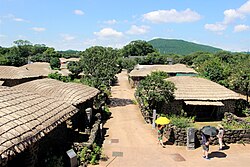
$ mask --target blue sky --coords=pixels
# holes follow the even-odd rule
[[[65,50],[69,49],[84,50],[91,46],[99,45],[120,48],[133,40],[144,40],[148,41],[158,37],[162,38],[181,39],[189,41],[213,46],[232,51],[246,51],[250,50],[250,0],[211,0],[207,1],[199,0],[130,0],[123,1],[115,0],[0,0],[0,46],[8,47],[13,45],[13,41],[20,39],[28,40],[34,44],[45,44],[58,50]]]

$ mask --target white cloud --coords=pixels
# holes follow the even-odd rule
[[[174,9],[170,9],[172,10],[159,10],[150,12],[143,15],[143,19],[146,20],[150,21],[154,23],[177,23],[190,22],[194,22],[200,20],[201,16],[196,12],[191,10],[192,9],[187,9],[183,11],[177,11]]]
[[[84,12],[81,10],[76,9],[75,11],[74,9],[74,14],[79,15],[84,15]]]
[[[13,18],[14,21],[21,22],[25,22],[25,20],[21,18]]]
[[[29,22],[29,21],[22,18],[19,18],[12,14],[9,14],[4,16],[3,15],[2,19],[13,20],[11,21],[22,22]]]
[[[123,36],[123,33],[121,32],[119,32],[111,28],[104,28],[98,32],[94,32],[95,35],[101,38],[105,38],[109,37],[118,38]]]
[[[224,13],[224,23],[227,24],[231,23],[235,20],[239,18],[239,19],[243,19],[244,17],[245,16],[236,10],[234,9],[228,9],[230,10],[225,10]]]
[[[214,24],[205,24],[204,28],[207,30],[216,32],[220,31],[224,31],[227,27],[227,26],[221,23],[218,23]]]
[[[250,0],[248,0],[248,1],[238,8],[234,9],[229,9],[224,11],[224,20],[222,22],[214,24],[206,24],[205,27],[204,25],[205,29],[212,31],[222,31],[226,29],[228,25],[233,23],[238,19],[244,19],[248,13],[249,15],[250,13]],[[236,26],[234,28],[234,32],[238,32],[241,31],[246,27],[243,28],[241,25],[240,27]]]
[[[61,38],[62,37],[64,41],[71,41],[75,39],[75,37],[68,34],[61,34]]]
[[[118,22],[114,19],[110,20],[104,21],[105,24],[110,24],[108,25],[116,24]]]
[[[239,32],[246,31],[250,29],[250,27],[246,25],[241,25],[243,24],[239,25],[236,25],[234,28],[234,32]]]
[[[42,32],[46,30],[46,28],[40,27],[32,27],[31,29],[37,32]]]
[[[250,14],[250,0],[249,0],[239,8],[238,11],[242,13],[249,14]]]
[[[142,26],[144,25],[140,26],[132,25],[131,28],[125,33],[132,35],[138,35],[147,33],[150,27],[146,26]]]
[[[227,24],[231,23],[237,19],[244,19],[248,13],[249,15],[250,13],[250,0],[247,1],[247,2],[240,7],[236,9],[232,9],[226,10],[224,12],[224,23]]]

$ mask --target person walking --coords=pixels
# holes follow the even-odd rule
[[[158,130],[157,129],[158,140],[158,144],[159,144],[164,148],[165,148],[165,144],[164,146],[163,141],[164,127],[166,126],[158,124],[157,126]]]
[[[223,150],[223,145],[224,141],[223,143],[224,130],[223,126],[219,124],[217,128],[218,128],[218,135],[217,135],[219,143],[219,150]]]
[[[203,158],[204,158],[208,160],[210,160],[210,158],[208,156],[209,146],[210,136],[203,134],[205,133],[200,133],[202,134],[202,144],[203,154]]]

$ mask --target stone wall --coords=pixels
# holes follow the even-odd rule
[[[178,128],[172,125],[168,125],[166,128],[166,132],[167,131],[164,135],[170,140],[168,141],[174,144],[174,145],[181,146],[186,146],[187,144],[187,129],[185,128]],[[225,130],[224,137],[224,142],[228,144],[235,143],[241,143],[250,144],[250,129],[246,129],[248,130]],[[198,147],[200,146],[201,140],[201,134],[200,130],[196,129],[195,136],[195,146]],[[211,137],[211,145],[217,145],[218,143],[218,138],[216,137]]]

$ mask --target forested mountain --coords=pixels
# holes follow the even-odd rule
[[[162,54],[168,54],[173,53],[182,55],[186,55],[195,52],[200,51],[213,53],[218,51],[221,50],[221,49],[205,45],[198,44],[182,40],[170,39],[165,39],[157,38],[159,39],[155,39],[148,41],[152,46]]]

